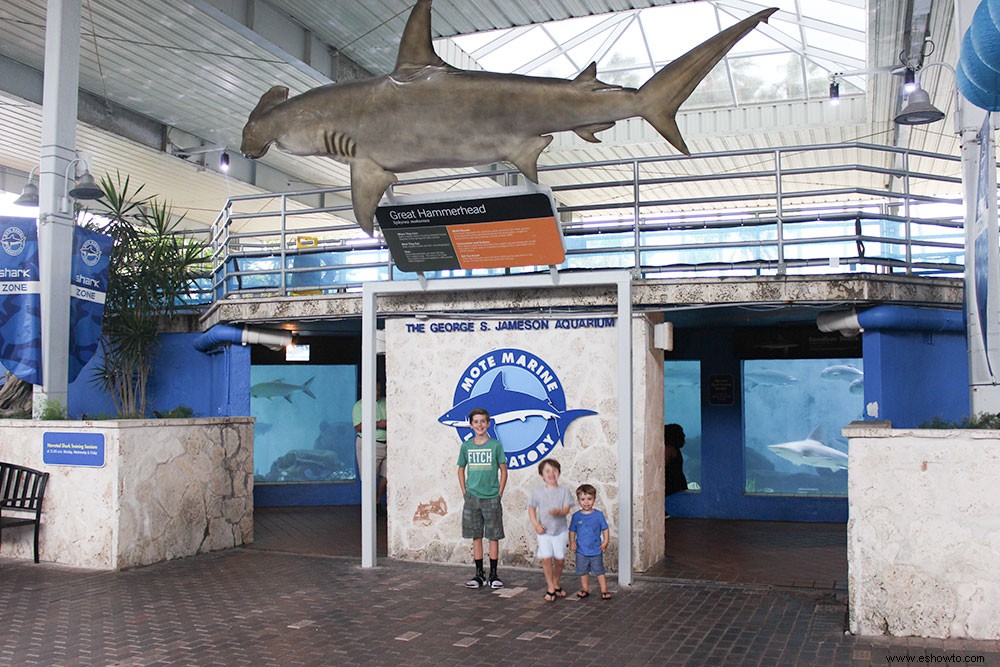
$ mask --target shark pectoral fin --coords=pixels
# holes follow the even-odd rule
[[[375,212],[382,197],[389,186],[398,180],[394,173],[387,171],[371,160],[353,160],[351,164],[351,189],[353,209],[358,224],[369,236],[373,236]]]
[[[396,63],[395,70],[400,70],[406,68],[418,68],[429,65],[436,66],[445,66],[446,64],[435,52],[432,44],[431,33],[431,0],[418,0],[410,14],[402,35]]]
[[[609,129],[616,124],[613,122],[607,122],[573,129],[574,132],[583,139],[591,143],[601,143],[600,139],[594,136],[596,132],[600,132]]]
[[[534,137],[521,143],[516,153],[508,156],[507,160],[520,170],[530,181],[538,183],[537,164],[540,153],[550,144],[553,139],[552,135],[542,135],[544,136]]]
[[[778,9],[770,8],[759,12],[731,26],[672,62],[658,72],[638,90],[640,114],[648,122],[668,141],[683,153],[690,154],[676,125],[675,115],[680,106],[734,45],[760,23],[765,21]]]

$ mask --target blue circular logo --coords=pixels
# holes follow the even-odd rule
[[[20,228],[12,226],[6,229],[0,237],[0,246],[9,256],[18,256],[23,252],[26,246],[26,236]]]
[[[479,357],[465,369],[456,387],[452,408],[438,419],[442,424],[455,427],[462,441],[473,436],[468,420],[468,413],[475,408],[482,408],[491,414],[489,434],[502,442],[506,456],[508,468],[515,469],[532,465],[544,459],[562,440],[567,427],[577,418],[597,413],[591,410],[567,410],[563,386],[555,372],[546,362],[531,352],[514,348],[493,350]]]
[[[101,249],[97,242],[92,239],[89,239],[82,244],[80,250],[80,254],[83,262],[88,266],[93,267],[100,261],[102,254]]]

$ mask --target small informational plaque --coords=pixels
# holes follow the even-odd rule
[[[735,404],[735,396],[734,375],[710,375],[708,385],[709,405],[730,406]]]
[[[376,217],[396,265],[403,271],[416,272],[462,269],[507,268],[523,266],[549,266],[561,264],[565,259],[565,248],[551,192],[547,187],[534,186],[467,191],[445,201],[438,195],[391,196],[389,204],[378,207]]]
[[[105,463],[105,437],[103,433],[51,432],[43,432],[43,462],[48,465],[96,467],[103,467]]]

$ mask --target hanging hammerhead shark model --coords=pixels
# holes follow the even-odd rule
[[[242,154],[251,159],[261,158],[272,144],[291,155],[322,155],[350,165],[352,202],[357,223],[372,236],[375,210],[388,187],[397,180],[396,173],[425,169],[468,167],[507,160],[533,182],[537,182],[537,159],[552,140],[552,132],[572,131],[589,142],[598,143],[595,133],[611,128],[619,120],[641,116],[682,153],[690,154],[676,123],[676,111],[723,56],[742,38],[778,9],[766,9],[740,21],[668,64],[638,89],[603,83],[596,78],[596,63],[592,63],[573,80],[462,70],[446,64],[434,51],[431,38],[431,0],[417,0],[404,29],[394,71],[385,76],[318,87],[289,99],[289,88],[275,85],[261,97],[243,129]]]

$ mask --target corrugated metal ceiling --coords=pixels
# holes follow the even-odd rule
[[[283,58],[265,34],[282,26],[267,14],[281,12],[373,74],[385,73],[393,68],[399,36],[412,3],[407,0],[269,0],[246,5],[218,0],[83,0],[80,85],[85,90],[176,130],[165,138],[181,145],[189,134],[234,150],[239,145],[242,126],[261,93],[277,83],[289,86],[294,94],[329,81],[298,57]],[[819,108],[789,111],[800,122],[791,122],[776,109],[741,110],[748,117],[728,128],[717,110],[681,114],[680,124],[695,152],[774,146],[863,141],[888,145],[900,140],[917,149],[956,154],[958,146],[949,124],[939,123],[910,130],[900,139],[891,119],[899,105],[898,77],[884,73],[868,76],[866,109],[847,103],[835,114]],[[262,162],[288,176],[278,183],[258,178],[259,188],[203,169],[158,150],[82,124],[78,131],[78,146],[93,155],[95,173],[118,170],[144,182],[187,213],[191,223],[208,224],[230,195],[301,187],[305,184],[342,185],[349,181],[346,167],[327,159],[294,157],[272,150]],[[672,3],[634,0],[436,0],[432,25],[436,37]],[[38,162],[41,116],[39,106],[7,92],[6,76],[0,76],[0,165],[27,173]],[[605,135],[605,144],[592,145],[561,135],[541,160],[546,164],[674,152],[641,121],[628,121]],[[20,0],[0,5],[0,56],[40,71],[44,60],[45,0]],[[869,0],[869,68],[898,66],[907,12],[904,0]],[[927,26],[937,48],[931,59],[955,62],[958,50],[952,35],[952,2],[932,3]],[[951,77],[938,67],[921,76],[921,83],[942,110],[951,112]],[[233,8],[257,7],[252,17]]]

